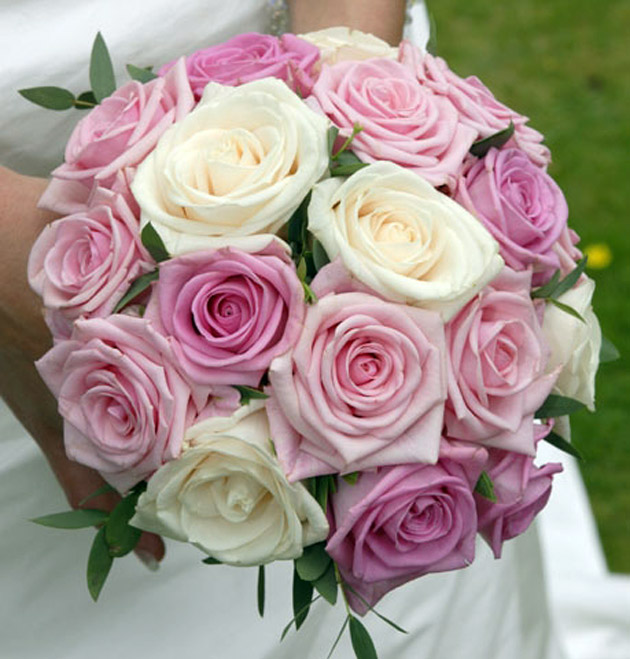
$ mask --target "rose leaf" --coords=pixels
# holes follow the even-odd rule
[[[561,416],[569,415],[584,408],[586,406],[579,401],[571,398],[553,394],[550,394],[541,407],[535,414],[535,418],[542,419],[553,418]]]
[[[495,148],[499,149],[507,143],[514,133],[515,127],[511,120],[508,127],[489,136],[473,143],[469,150],[471,154],[479,158],[484,158],[491,148]]]
[[[296,631],[304,622],[309,612],[313,591],[313,586],[311,582],[301,579],[296,568],[294,568],[292,595],[293,610],[295,617]]]
[[[156,262],[161,262],[170,259],[170,256],[165,246],[161,237],[149,221],[141,231],[141,242]]]
[[[314,238],[312,248],[312,257],[316,272],[321,269],[330,262],[330,260],[322,244],[319,240],[315,239]]]
[[[332,560],[323,575],[313,582],[313,584],[318,593],[332,605],[336,604],[338,592],[338,585],[336,577],[335,566]]]
[[[218,565],[222,564],[221,561],[220,561],[215,558],[211,556],[209,556],[202,560],[202,564],[203,563],[207,565]]]
[[[260,565],[258,570],[257,591],[257,602],[258,612],[261,618],[264,617],[265,599],[265,569],[264,565]]]
[[[109,514],[105,511],[96,509],[78,509],[65,512],[47,515],[29,520],[35,523],[49,527],[61,529],[77,529],[100,525],[107,520]]]
[[[74,94],[68,90],[59,87],[51,86],[43,86],[18,90],[18,93],[27,100],[44,108],[58,111],[72,108],[75,102]]]
[[[357,471],[346,474],[342,475],[343,480],[350,485],[354,485],[357,483],[360,473]]]
[[[332,560],[325,550],[325,542],[321,542],[305,547],[303,553],[299,558],[295,559],[295,567],[299,576],[302,580],[310,582],[315,581],[322,577],[332,563]]]
[[[582,455],[578,450],[578,449],[565,439],[556,433],[552,431],[544,438],[546,441],[562,451],[573,456],[582,462],[584,458]]]
[[[110,553],[115,557],[120,557],[126,555],[134,549],[140,538],[141,534],[141,530],[130,525],[129,522],[134,515],[137,502],[140,495],[140,491],[133,491],[118,503],[111,513],[105,527],[105,537],[110,549]]]
[[[336,125],[331,125],[327,132],[327,140],[328,152],[329,156],[332,156],[334,145],[339,133],[339,129]]]
[[[134,299],[151,285],[151,283],[159,278],[159,271],[157,268],[154,270],[144,274],[134,280],[125,294],[113,309],[113,313],[118,313]]]
[[[248,386],[240,385],[231,385],[240,393],[240,401],[239,401],[241,405],[246,405],[252,400],[261,400],[269,398],[267,394],[259,390]]]
[[[115,91],[116,85],[112,62],[105,42],[100,32],[98,32],[93,44],[90,62],[89,77],[92,90],[96,99],[99,103]]]
[[[349,624],[352,646],[357,659],[378,659],[374,644],[367,630],[361,621],[354,616],[350,616]]]
[[[103,527],[98,531],[93,542],[88,559],[87,572],[87,579],[88,589],[94,601],[98,601],[97,600],[111,568],[114,559],[110,552],[105,536],[105,528]]]
[[[485,498],[495,503],[497,502],[497,498],[494,489],[494,485],[492,480],[489,475],[486,471],[482,471],[482,472],[474,488],[476,492]]]
[[[146,67],[144,68],[138,67],[132,64],[127,64],[126,69],[131,79],[143,83],[145,83],[157,78],[158,77],[151,69],[151,67]]]

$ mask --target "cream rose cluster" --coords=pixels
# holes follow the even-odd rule
[[[48,226],[34,245],[29,265],[30,285],[40,296],[55,345],[36,365],[60,405],[67,456],[98,471],[124,498],[97,536],[108,544],[108,556],[120,555],[122,531],[130,552],[140,529],[195,545],[214,563],[259,567],[276,560],[296,560],[295,596],[316,590],[332,603],[341,580],[351,607],[362,615],[390,590],[425,574],[462,568],[472,563],[479,534],[499,557],[504,542],[524,531],[549,498],[557,464],[535,465],[538,442],[557,439],[565,426],[553,419],[582,404],[592,409],[602,337],[592,306],[593,282],[584,275],[564,196],[546,170],[550,152],[526,118],[499,102],[477,78],[460,79],[444,62],[405,42],[395,47],[371,35],[341,27],[298,36],[249,33],[202,49],[116,90],[82,119],[69,141],[65,163],[55,170],[44,204],[66,215]]]

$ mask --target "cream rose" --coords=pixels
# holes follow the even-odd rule
[[[236,87],[210,83],[196,109],[164,133],[154,150],[138,168],[132,189],[141,209],[141,224],[152,223],[172,255],[212,247],[235,245],[247,251],[258,251],[269,242],[269,234],[275,233],[289,218],[312,186],[322,177],[328,167],[327,136],[328,121],[314,112],[279,79],[266,78]]]
[[[140,497],[131,524],[139,528],[193,544],[221,562],[234,565],[258,565],[280,559],[292,559],[301,555],[304,546],[327,539],[328,523],[322,509],[301,484],[290,484],[272,452],[269,427],[263,401],[255,401],[249,405],[241,407],[232,417],[213,417],[191,427],[186,434],[185,449],[179,459],[169,462],[157,471],[148,482],[147,490]]]
[[[398,55],[398,48],[393,47],[385,41],[373,35],[357,30],[346,27],[334,27],[303,34],[298,36],[319,48],[322,61],[328,64],[334,64],[340,61],[353,60],[361,60],[384,57],[392,59],[396,59]]]
[[[309,230],[320,240],[331,259],[339,257],[352,276],[389,300],[411,304],[438,311],[447,319],[453,315],[501,270],[503,262],[498,253],[498,245],[485,228],[461,206],[435,189],[423,178],[392,163],[378,162],[360,170],[342,183],[337,179],[329,179],[315,186],[308,210]]]
[[[552,351],[547,371],[563,366],[553,391],[559,394],[578,400],[594,411],[595,389],[595,377],[598,367],[602,336],[599,322],[591,306],[591,302],[595,287],[594,281],[584,276],[579,284],[559,297],[558,301],[573,308],[580,313],[585,322],[579,320],[566,312],[551,304],[546,305],[543,323],[543,330]]]

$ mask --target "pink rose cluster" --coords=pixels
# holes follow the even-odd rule
[[[557,464],[535,466],[536,448],[552,426],[536,414],[554,388],[561,366],[550,367],[551,350],[542,329],[545,301],[531,299],[532,290],[550,280],[556,270],[570,273],[578,256],[563,194],[546,171],[550,153],[525,118],[499,102],[477,78],[459,78],[444,61],[403,42],[395,59],[384,57],[326,63],[313,43],[290,34],[278,38],[251,32],[165,65],[154,80],[124,84],[79,122],[41,203],[63,215],[43,230],[31,253],[28,278],[43,302],[55,345],[38,363],[39,372],[58,399],[68,456],[97,470],[122,493],[180,459],[190,450],[189,430],[238,412],[241,397],[260,398],[276,462],[290,484],[337,482],[328,497],[326,551],[337,564],[353,608],[363,613],[390,589],[428,573],[464,568],[474,560],[477,534],[500,556],[503,542],[524,532],[548,499]],[[286,84],[278,106],[302,117],[289,137],[279,137],[277,125],[267,126],[266,95]],[[327,141],[326,126],[339,129],[329,168],[316,171],[307,187],[291,184]],[[285,207],[294,211],[288,230],[269,232],[278,218],[265,218],[265,189],[277,185]],[[342,183],[331,175],[336,154],[358,123],[361,129],[350,142],[351,163],[365,166]],[[391,163],[380,188],[362,192],[359,176],[380,161]],[[313,213],[327,211],[335,228],[318,242],[309,232]],[[138,179],[147,172],[168,182],[157,186],[151,206],[140,199]],[[508,141],[479,152],[472,145],[512,127]],[[208,130],[203,123],[211,106],[219,117]],[[456,269],[462,288],[455,291],[448,271]],[[462,232],[475,238],[474,248],[459,242]],[[181,175],[183,183],[175,194],[166,188]],[[321,266],[322,242],[333,262]],[[237,105],[251,85],[253,102]],[[220,229],[199,220],[220,216]],[[262,230],[242,229],[249,218]],[[494,496],[482,484],[493,483]]]

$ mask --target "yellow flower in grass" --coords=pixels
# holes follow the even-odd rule
[[[588,257],[587,267],[591,269],[603,269],[609,266],[613,258],[612,251],[607,243],[593,243],[588,245],[584,249],[584,255]]]

